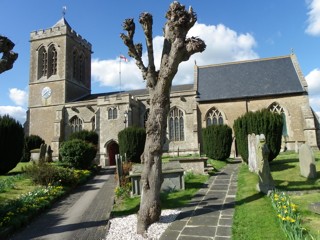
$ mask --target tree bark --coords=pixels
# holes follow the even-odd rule
[[[13,63],[14,63],[18,56],[18,54],[11,51],[15,45],[11,40],[4,36],[1,36],[0,34],[0,53],[2,53],[2,57],[0,60],[0,74],[4,72],[5,71],[9,70],[13,67]]]
[[[162,176],[162,150],[166,137],[167,117],[170,107],[170,92],[173,79],[178,70],[179,64],[183,61],[187,61],[192,54],[204,51],[206,46],[202,40],[194,37],[186,39],[186,35],[190,29],[196,22],[196,16],[191,7],[186,11],[185,7],[177,2],[173,2],[170,6],[166,14],[167,21],[164,30],[164,43],[159,72],[155,70],[152,37],[152,15],[148,13],[141,13],[139,21],[142,26],[145,36],[149,62],[147,68],[143,63],[142,58],[142,44],[133,44],[133,38],[135,30],[135,25],[133,19],[126,19],[123,24],[123,29],[127,31],[127,35],[121,33],[121,37],[124,43],[128,48],[128,54],[136,60],[136,64],[139,68],[149,90],[150,98],[150,110],[148,119],[146,125],[146,141],[144,151],[141,157],[142,163],[144,164],[141,176],[142,189],[140,207],[138,216],[137,233],[144,235],[148,227],[153,223],[159,220],[161,213],[160,190],[163,181]]]

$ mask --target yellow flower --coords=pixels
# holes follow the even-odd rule
[[[287,219],[284,217],[282,217],[282,220],[285,221]]]
[[[277,215],[277,216],[282,219],[282,215],[280,214]]]
[[[290,220],[291,223],[294,223],[296,220],[292,218]]]

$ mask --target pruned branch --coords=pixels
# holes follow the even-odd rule
[[[152,28],[153,22],[153,18],[151,14],[149,13],[145,12],[141,14],[140,15],[139,21],[143,29],[145,35],[149,62],[148,69],[149,74],[154,74],[155,72],[154,58],[153,43]]]
[[[142,72],[143,79],[146,80],[147,78],[147,69],[144,65],[142,59],[142,44],[134,44],[133,39],[135,31],[135,25],[134,21],[131,17],[130,19],[126,19],[123,23],[123,30],[127,31],[127,35],[122,33],[120,36],[122,39],[124,43],[128,48],[128,55],[136,60],[136,64]]]
[[[0,34],[0,53],[3,53],[2,57],[0,60],[0,74],[4,72],[5,71],[10,70],[13,66],[14,63],[18,57],[18,54],[12,51],[12,50],[15,45],[11,40],[4,36],[1,36]]]

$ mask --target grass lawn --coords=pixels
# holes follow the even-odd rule
[[[258,193],[255,188],[258,179],[257,175],[248,171],[247,165],[243,164],[240,169],[238,179],[238,184],[237,201],[233,227],[233,239],[286,239],[281,229],[275,212],[272,207],[270,198]],[[270,163],[270,167],[277,190],[288,192],[293,202],[298,205],[298,210],[301,215],[303,225],[316,239],[320,239],[319,228],[320,230],[320,220],[319,216],[309,211],[308,208],[309,203],[320,201],[320,152],[315,152],[317,173],[317,178],[313,180],[309,180],[300,176],[299,159],[298,154],[291,152],[282,153],[274,160]]]

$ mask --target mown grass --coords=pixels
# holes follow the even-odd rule
[[[247,165],[243,164],[239,169],[238,178],[238,188],[236,198],[236,205],[233,223],[232,233],[233,239],[240,240],[261,240],[270,239],[285,240],[286,238],[279,225],[277,217],[273,210],[269,197],[257,192],[256,187],[258,180],[257,175],[249,172]]]
[[[238,177],[238,188],[236,202],[236,209],[234,217],[233,232],[233,239],[286,239],[280,227],[276,214],[273,209],[269,197],[256,192],[256,186],[258,179],[257,175],[249,172],[247,165],[243,164],[240,169]],[[320,152],[315,152],[317,175],[317,179],[307,179],[301,176],[300,177],[299,157],[297,153],[291,152],[286,152],[279,155],[275,160],[270,163],[270,167],[277,190],[288,192],[293,202],[298,205],[298,210],[301,216],[303,226],[313,235],[315,239],[320,239],[319,228],[320,230],[320,220],[319,216],[309,210],[308,207],[311,202],[320,202]]]

